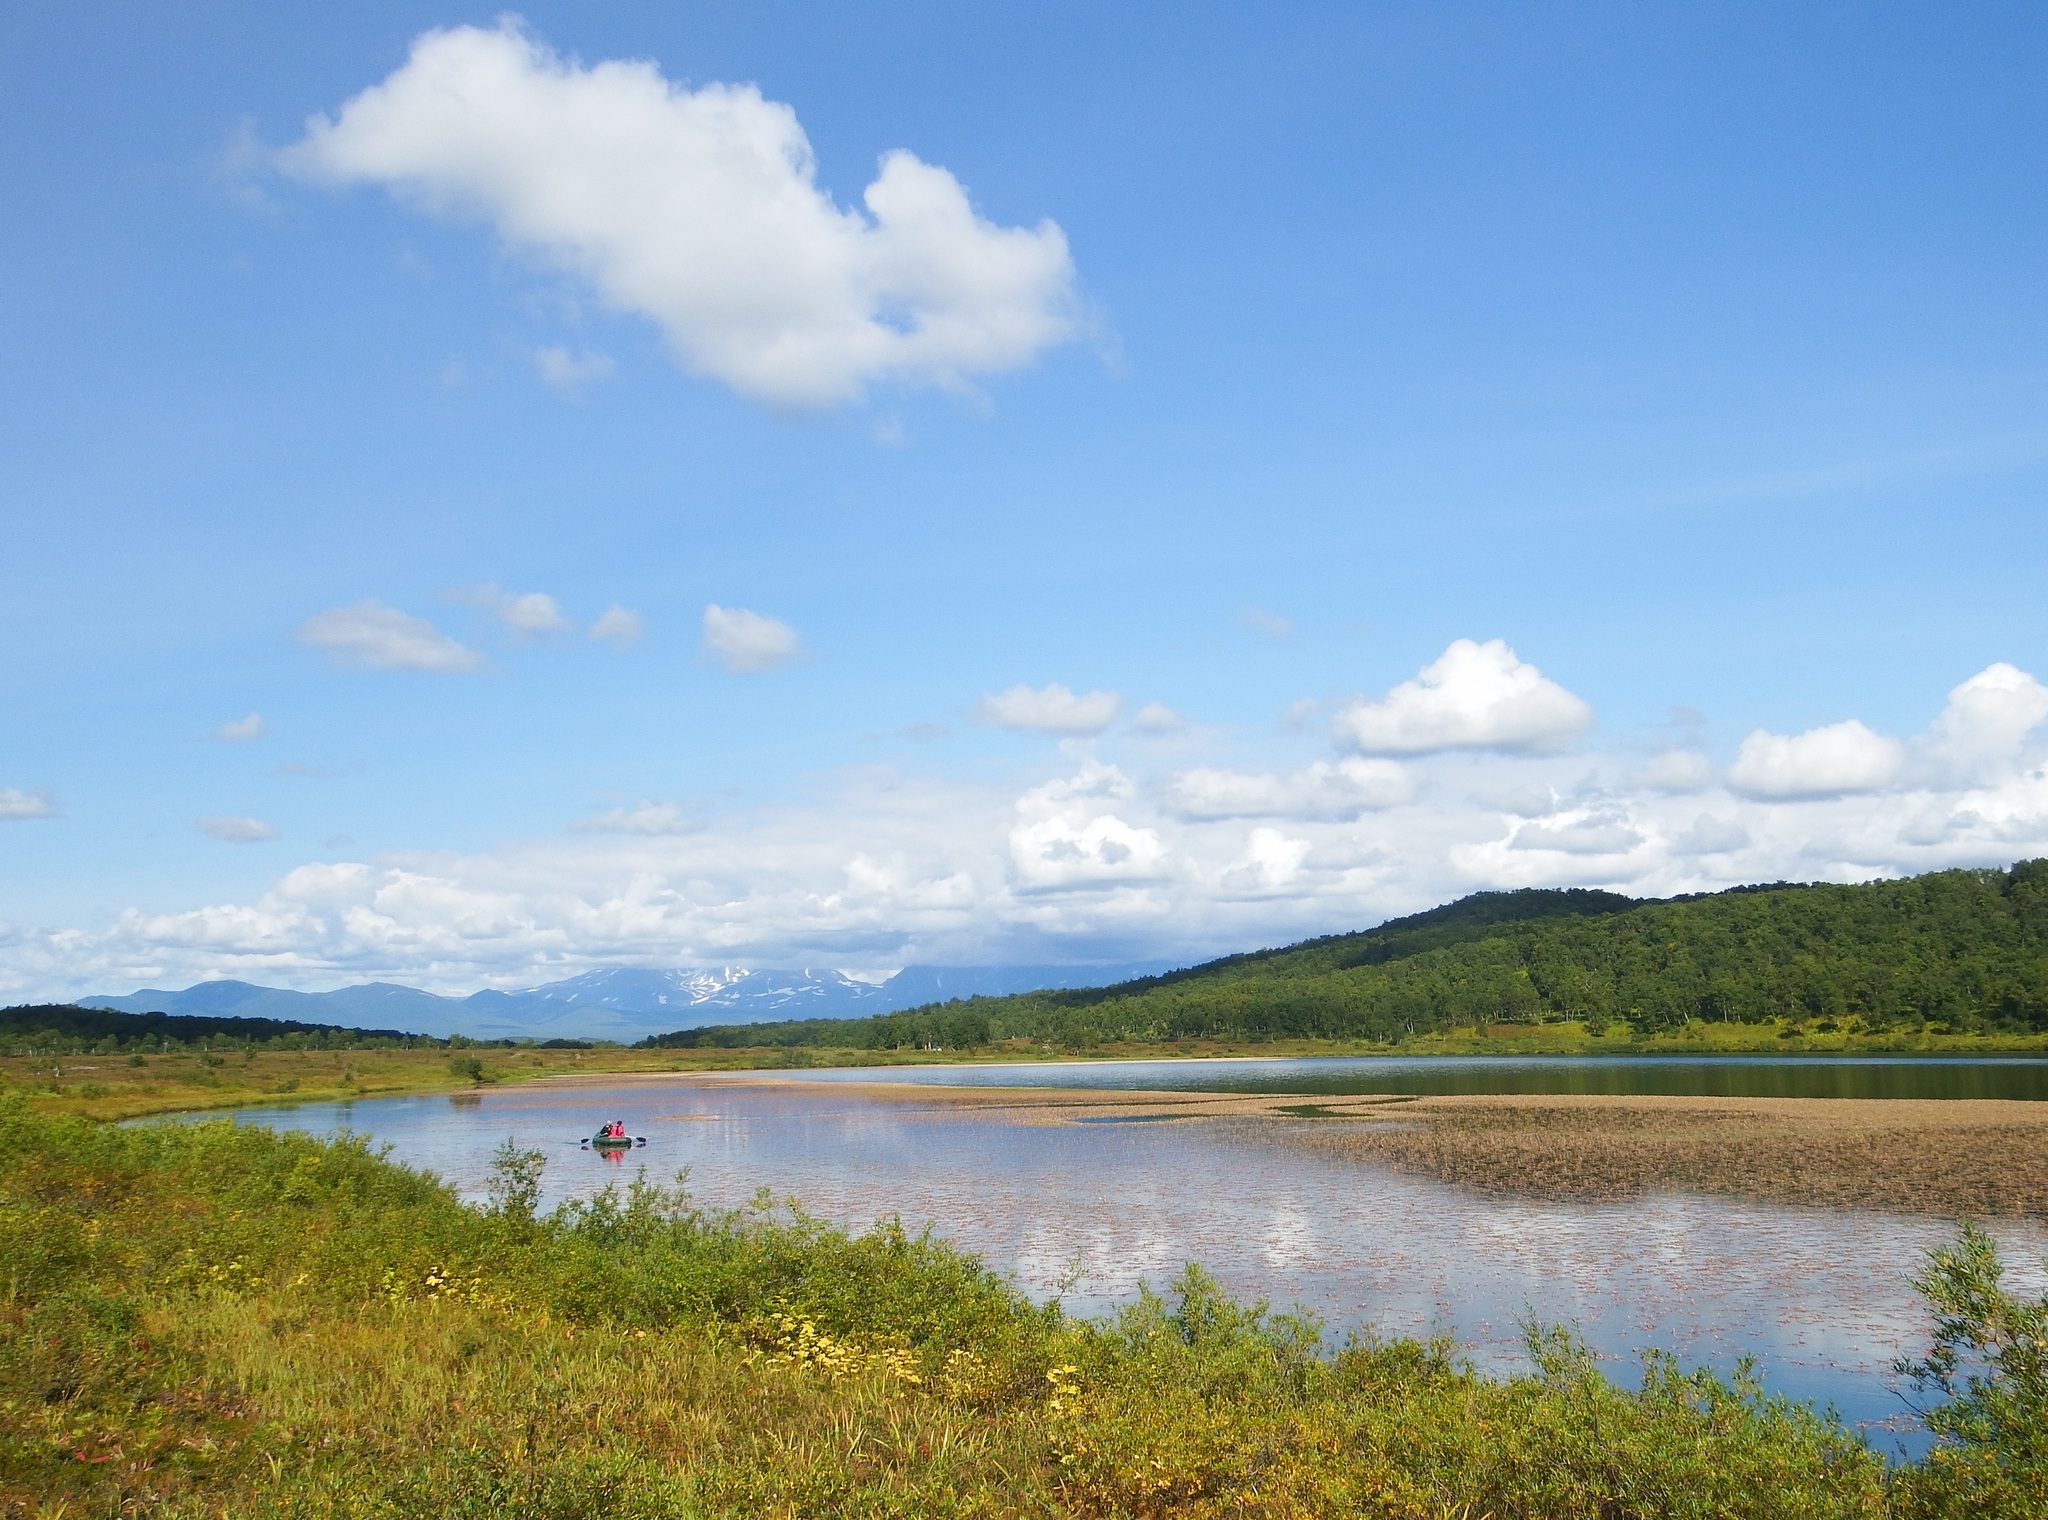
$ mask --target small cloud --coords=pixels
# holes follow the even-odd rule
[[[506,591],[495,582],[486,582],[475,586],[446,593],[449,599],[481,608],[497,617],[517,635],[527,638],[568,630],[572,626],[553,597],[543,592],[514,593]]]
[[[246,844],[270,841],[279,837],[279,831],[272,825],[256,818],[234,815],[202,815],[195,820],[195,826],[202,834],[219,841],[236,844]]]
[[[1499,805],[1503,811],[1525,818],[1535,818],[1547,816],[1558,809],[1560,799],[1555,789],[1547,785],[1533,784],[1509,792],[1499,799]]]
[[[0,821],[10,821],[53,818],[58,816],[55,800],[48,789],[42,788],[27,792],[11,788],[0,788]]]
[[[902,726],[894,731],[894,736],[919,742],[930,742],[951,737],[954,731],[951,725],[941,722],[922,720]]]
[[[352,836],[344,833],[323,837],[320,841],[321,847],[330,849],[342,847],[353,843]]]
[[[803,653],[796,629],[779,619],[750,610],[709,604],[704,611],[702,637],[704,650],[718,658],[729,672],[739,674],[763,673],[786,665]]]
[[[1521,661],[1504,640],[1476,641],[1460,638],[1413,679],[1396,686],[1380,701],[1356,700],[1338,713],[1333,723],[1338,739],[1363,753],[1416,754],[1458,749],[1537,751],[1556,749],[1592,724],[1592,710],[1582,699],[1545,677],[1535,665]]]
[[[267,726],[260,713],[252,712],[243,718],[223,723],[213,732],[216,739],[226,742],[237,743],[249,742],[263,738],[267,733]]]
[[[1396,806],[1412,798],[1415,783],[1405,767],[1389,760],[1352,757],[1337,762],[1319,761],[1291,775],[1237,772],[1203,767],[1180,773],[1167,786],[1172,808],[1180,816],[1194,821],[1269,816],[1311,820],[1348,820],[1365,811]]]
[[[1710,759],[1701,751],[1685,748],[1670,748],[1654,756],[1637,771],[1636,778],[1643,785],[1671,794],[1688,794],[1705,790],[1713,782],[1714,768]]]
[[[900,448],[907,442],[907,434],[902,423],[895,419],[887,419],[876,423],[872,430],[872,435],[877,443],[887,448]]]
[[[1254,828],[1247,837],[1245,854],[1222,874],[1221,884],[1227,889],[1250,892],[1275,891],[1295,882],[1312,848],[1311,841],[1290,837],[1273,827]]]
[[[1241,620],[1248,626],[1276,638],[1284,638],[1290,635],[1293,627],[1292,621],[1286,617],[1271,613],[1255,605],[1247,604],[1242,611]]]
[[[1183,732],[1188,726],[1186,718],[1161,702],[1153,701],[1147,703],[1134,714],[1131,720],[1132,729],[1145,735],[1160,736]]]
[[[1544,850],[1578,855],[1623,854],[1642,843],[1642,836],[1618,820],[1588,818],[1570,822],[1526,824],[1517,830],[1508,847],[1515,850]]]
[[[610,376],[616,367],[612,357],[593,352],[573,353],[564,346],[546,346],[535,350],[534,357],[535,368],[542,379],[561,393],[573,397],[579,396],[587,385]]]
[[[264,191],[261,178],[272,166],[272,151],[258,138],[253,120],[245,117],[234,128],[213,160],[211,178],[213,189],[225,199],[248,211],[269,212],[276,208]]]
[[[1288,704],[1280,716],[1278,724],[1283,731],[1296,732],[1303,730],[1324,705],[1320,700],[1309,697],[1301,697]]]
[[[1036,690],[1021,683],[999,694],[985,695],[977,705],[975,716],[983,724],[1015,731],[1031,731],[1073,736],[1088,736],[1102,733],[1115,720],[1122,701],[1116,693],[1097,691],[1078,696],[1058,682]]]
[[[1672,849],[1683,855],[1701,855],[1723,853],[1745,848],[1751,841],[1748,831],[1737,821],[1701,814],[1690,828],[1672,839]]]
[[[1903,747],[1895,740],[1876,733],[1854,719],[1785,737],[1762,730],[1753,731],[1743,742],[1728,775],[1729,785],[1739,792],[1771,801],[1824,797],[1879,790],[1896,778],[1904,759]]]
[[[619,649],[627,648],[644,635],[646,624],[641,614],[613,604],[591,624],[587,634],[590,639],[608,643]]]
[[[672,836],[695,832],[703,825],[684,814],[679,806],[665,803],[643,802],[635,807],[616,809],[574,821],[569,827],[575,832],[621,834],[649,836]]]
[[[300,626],[296,635],[300,643],[326,651],[340,664],[351,667],[453,674],[472,672],[484,662],[481,655],[452,639],[429,622],[367,599],[360,603],[319,613]]]

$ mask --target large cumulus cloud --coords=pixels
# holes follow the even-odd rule
[[[744,84],[675,85],[650,61],[609,61],[586,67],[559,57],[511,19],[492,29],[465,26],[423,33],[399,70],[308,125],[303,139],[278,156],[286,171],[311,179],[382,186],[431,213],[487,221],[509,246],[586,283],[610,307],[652,319],[684,367],[777,407],[816,408],[856,400],[874,381],[897,380],[952,386],[1019,367],[1076,331],[1073,271],[1064,234],[1049,220],[1028,228],[999,226],[979,216],[954,175],[903,150],[886,153],[858,211],[840,207],[817,183],[811,146],[793,110]]]

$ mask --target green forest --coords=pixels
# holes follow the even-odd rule
[[[1859,885],[1781,884],[1654,901],[1589,890],[1528,890],[1479,894],[1363,932],[1324,937],[1109,987],[974,999],[859,1020],[821,1020],[678,1031],[646,1043],[663,1047],[826,1046],[845,1049],[970,1048],[1013,1039],[1074,1050],[1112,1043],[1302,1038],[1391,1042],[1432,1032],[1570,1020],[1640,1038],[1693,1023],[1784,1024],[1788,1030],[2036,1034],[2048,1030],[2048,859],[2001,870],[1955,870]]]

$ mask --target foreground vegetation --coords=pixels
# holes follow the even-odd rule
[[[1635,1389],[1617,1389],[1567,1337],[1532,1335],[1533,1370],[1505,1381],[1473,1374],[1446,1345],[1368,1341],[1326,1350],[1311,1324],[1230,1303],[1197,1271],[1104,1324],[1029,1303],[967,1256],[888,1226],[854,1238],[785,1210],[705,1214],[676,1192],[641,1184],[536,1218],[540,1157],[507,1150],[489,1209],[466,1208],[435,1180],[382,1161],[358,1141],[325,1142],[221,1122],[135,1129],[28,1115],[17,1098],[0,1100],[0,1512],[24,1515],[379,1517],[1038,1516],[2038,1516],[2048,1495],[2048,1311],[2003,1293],[1987,1239],[1971,1232],[1923,1280],[1940,1332],[1919,1371],[1944,1443],[1927,1463],[1893,1469],[1828,1418],[1653,1357]]]
[[[680,1031],[651,1042],[676,1048],[752,1045],[973,1048],[1010,1041],[1079,1051],[1108,1044],[1293,1039],[1404,1042],[1448,1031],[1569,1021],[1623,1045],[1718,1026],[1737,1042],[1865,1040],[1886,1048],[1923,1048],[1955,1038],[2031,1048],[2048,1036],[2048,859],[1996,871],[1952,871],[1856,886],[1782,885],[1651,902],[1587,890],[1484,893],[1374,929],[1221,960],[1112,987],[976,999],[858,1021],[818,1021]]]

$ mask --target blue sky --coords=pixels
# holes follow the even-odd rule
[[[2042,498],[2048,481],[2042,12],[2031,6],[526,6],[515,23],[485,9],[21,6],[0,16],[0,650],[0,995],[49,996],[226,975],[315,988],[376,975],[446,988],[520,984],[601,964],[897,964],[1204,954],[1362,924],[1481,887],[1592,882],[1659,894],[1761,879],[1850,879],[2048,853]]]

